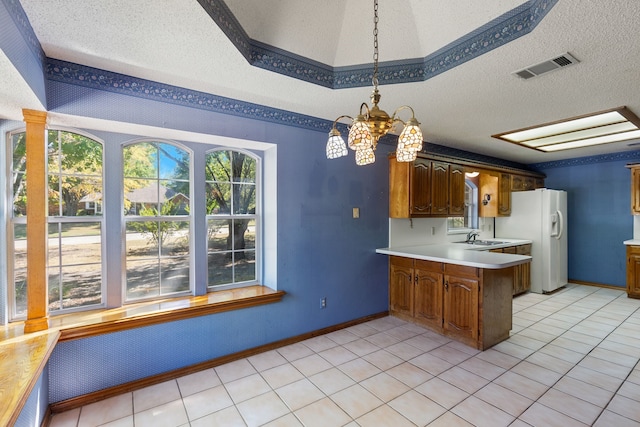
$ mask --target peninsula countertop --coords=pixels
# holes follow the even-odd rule
[[[532,258],[531,256],[491,252],[488,250],[518,245],[531,243],[531,240],[513,239],[486,239],[490,240],[504,242],[503,243],[488,245],[473,245],[462,243],[439,243],[411,246],[391,247],[375,249],[377,253],[438,262],[490,269],[500,269],[514,266],[530,262]]]

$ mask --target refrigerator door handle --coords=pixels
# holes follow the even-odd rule
[[[564,230],[564,219],[563,215],[561,211],[556,211],[556,212],[552,217],[552,218],[557,220],[552,222],[555,226],[555,231],[551,233],[551,236],[558,240],[560,240],[563,234]]]

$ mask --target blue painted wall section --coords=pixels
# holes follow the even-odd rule
[[[46,57],[21,5],[18,0],[0,0],[0,49],[7,57],[19,72],[43,105],[46,105],[45,85],[46,81],[44,72]]]
[[[622,242],[633,237],[633,220],[630,210],[630,171],[624,166],[628,163],[640,161],[640,150],[607,155],[581,158],[531,165],[548,176],[544,182],[548,188],[563,189],[568,192],[568,241],[569,251],[568,274],[570,279],[622,287],[626,286],[626,256],[625,247]]]
[[[328,326],[387,310],[387,258],[375,253],[375,248],[386,246],[388,237],[388,164],[382,146],[376,164],[365,167],[356,167],[353,156],[329,161],[325,157],[326,133],[252,119],[225,115],[200,109],[51,81],[49,91],[52,111],[180,129],[274,143],[278,146],[277,198],[278,214],[278,288],[288,293],[280,303],[84,339],[60,344],[54,350],[50,364],[50,401],[54,402],[182,367]],[[119,143],[123,138],[117,134],[100,133],[107,146]],[[360,207],[361,219],[351,218],[352,207]],[[321,297],[327,297],[327,309],[319,309]]]
[[[13,427],[37,427],[41,426],[49,404],[48,397],[48,365],[47,365],[38,379],[21,412]]]

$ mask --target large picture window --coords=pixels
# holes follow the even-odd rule
[[[190,231],[191,219],[190,196],[190,155],[187,151],[172,144],[163,142],[151,141],[131,144],[123,147],[123,155],[126,264],[126,301],[184,293],[191,291],[190,256]]]
[[[206,193],[208,256],[208,286],[218,288],[225,286],[235,286],[239,284],[255,283],[257,279],[256,250],[260,247],[257,241],[259,225],[256,200],[259,200],[257,188],[258,164],[256,157],[243,152],[228,150],[216,150],[208,153],[206,159]]]
[[[101,143],[81,134],[58,130],[49,130],[47,134],[48,212],[48,251],[47,262],[49,311],[54,313],[85,306],[102,304],[102,249],[103,221],[101,208],[103,187],[103,148]],[[26,170],[26,134],[22,132],[11,133],[11,169],[13,208],[10,228],[13,260],[10,277],[13,305],[11,309],[12,318],[20,319],[26,317],[26,214],[28,207],[26,188],[28,181],[28,174]]]

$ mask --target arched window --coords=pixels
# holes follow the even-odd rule
[[[190,171],[191,157],[188,151],[168,142],[150,141],[131,143],[123,148],[123,190],[124,200],[126,263],[125,274],[126,292],[125,299],[129,301],[133,300],[186,293],[192,290],[192,275],[190,271],[191,197]]]
[[[103,287],[102,280],[102,240],[104,223],[102,214],[103,174],[103,145],[87,135],[61,130],[47,130],[48,157],[47,161],[48,183],[48,294],[49,312],[56,313],[80,307],[102,304]],[[26,214],[29,206],[26,193],[28,174],[26,167],[26,135],[23,131],[10,134],[11,158],[10,170],[12,186],[13,207],[9,231],[10,251],[14,263],[9,262],[9,280],[12,305],[9,310],[13,319],[25,318],[26,314]]]
[[[208,256],[208,287],[218,289],[224,286],[234,286],[256,283],[258,279],[259,251],[260,224],[259,205],[260,200],[258,179],[260,175],[258,158],[245,152],[224,149],[207,152],[205,177],[206,181],[207,240]]]

